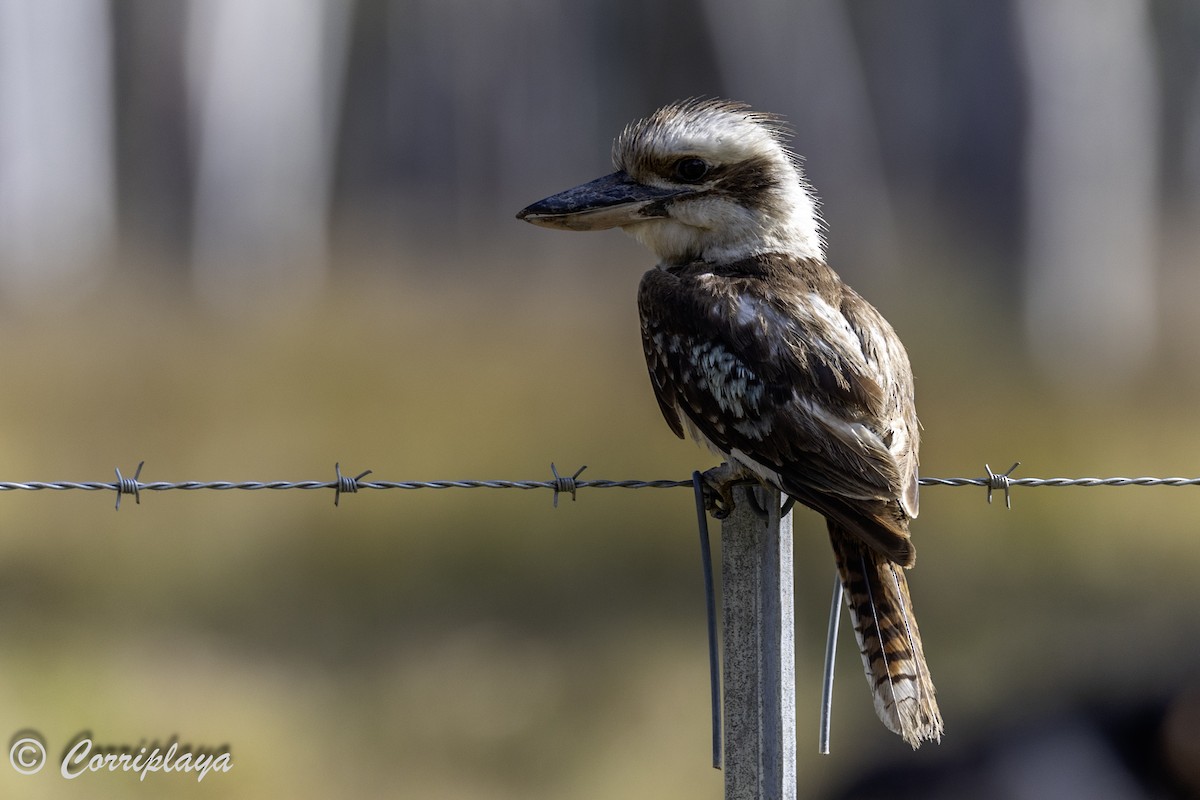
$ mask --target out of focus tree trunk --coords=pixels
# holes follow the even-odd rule
[[[217,304],[256,303],[309,291],[319,285],[325,264],[330,183],[351,3],[312,0],[192,0],[188,25],[188,73],[197,170],[193,251],[195,277],[201,294]]]
[[[116,231],[115,190],[113,154],[113,101],[109,19],[106,4],[55,0],[23,2],[0,1],[0,281],[3,292],[29,293],[41,287],[58,290],[74,284],[108,255]]]
[[[1030,97],[1026,186],[1028,271],[1024,305],[1027,331],[1034,352],[1048,373],[1070,390],[1114,387],[1130,380],[1154,347],[1157,333],[1155,282],[1157,251],[1157,158],[1159,138],[1158,84],[1146,3],[1139,0],[1019,0],[1018,17]]]

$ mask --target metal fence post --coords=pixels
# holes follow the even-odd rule
[[[794,800],[796,796],[796,727],[792,527],[790,514],[780,519],[780,495],[774,491],[737,489],[735,510],[721,525],[722,548],[725,764],[725,800]],[[755,490],[760,503],[746,495]]]

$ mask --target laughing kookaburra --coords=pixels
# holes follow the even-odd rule
[[[918,513],[918,429],[910,364],[905,349],[889,323],[826,265],[815,199],[796,158],[783,144],[786,133],[779,119],[724,100],[692,100],[669,105],[628,126],[613,144],[616,172],[530,205],[517,217],[541,226],[573,230],[623,229],[656,254],[659,264],[642,278],[639,293],[642,338],[652,384],[667,425],[682,439],[686,431],[724,457],[728,466],[708,472],[716,511],[728,513],[731,481],[752,476],[824,515],[877,711],[885,725],[915,747],[925,740],[939,740],[943,729],[904,573],[916,561],[908,524]]]

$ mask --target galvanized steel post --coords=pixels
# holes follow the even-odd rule
[[[779,492],[738,488],[734,512],[721,525],[722,544],[725,767],[725,800],[793,800],[796,796],[796,726],[792,527],[790,513],[781,519]],[[759,503],[747,495],[754,490]]]

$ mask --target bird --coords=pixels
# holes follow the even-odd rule
[[[751,480],[773,488],[824,516],[877,716],[914,748],[942,738],[943,724],[912,605],[905,571],[916,563],[909,522],[918,516],[918,423],[911,366],[904,344],[884,317],[827,265],[818,199],[789,143],[792,133],[782,118],[724,98],[695,98],[671,103],[626,126],[612,144],[615,172],[535,202],[518,213],[517,218],[546,228],[586,231],[620,228],[654,253],[658,263],[641,278],[638,294],[642,341],[652,387],[667,425],[679,438],[692,437],[724,459],[723,465],[703,473],[715,516],[727,514],[733,503],[732,486]]]

